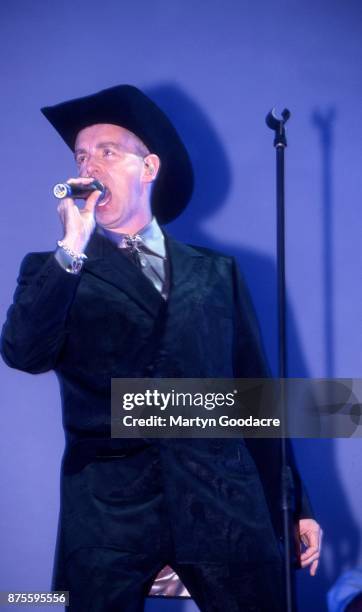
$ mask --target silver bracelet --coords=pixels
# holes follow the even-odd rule
[[[57,246],[64,251],[64,252],[70,259],[65,268],[66,271],[73,274],[78,274],[81,270],[83,266],[84,261],[88,257],[83,253],[77,253],[65,244],[62,240],[57,240]]]
[[[68,247],[62,240],[57,240],[57,245],[73,258],[84,260],[87,259],[87,255],[83,253],[77,253]]]

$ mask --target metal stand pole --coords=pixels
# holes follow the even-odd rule
[[[280,443],[282,468],[281,477],[281,506],[283,518],[284,553],[285,599],[285,611],[290,612],[296,612],[296,603],[293,574],[293,568],[295,553],[295,542],[293,517],[294,509],[294,493],[292,472],[288,464],[286,431],[287,415],[285,400],[284,380],[287,376],[286,341],[286,307],[285,274],[285,176],[284,172],[285,166],[284,154],[287,143],[285,131],[285,124],[290,116],[290,111],[285,108],[281,114],[281,118],[277,117],[274,109],[268,113],[266,120],[267,125],[275,132],[274,145],[276,149],[276,185],[277,207],[277,267],[278,289],[278,374],[281,381],[281,414],[283,433]]]

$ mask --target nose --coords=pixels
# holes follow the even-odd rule
[[[99,178],[100,176],[99,171],[100,173],[99,166],[99,165],[94,157],[90,156],[81,164],[79,171],[79,176],[83,178],[93,177],[95,178]]]

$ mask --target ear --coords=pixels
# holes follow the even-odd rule
[[[144,157],[143,164],[144,162],[144,167],[142,177],[143,182],[149,183],[154,181],[156,178],[160,169],[161,161],[159,157],[155,154],[149,154]]]

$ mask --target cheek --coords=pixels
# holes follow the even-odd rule
[[[124,194],[128,193],[129,194],[140,194],[140,183],[136,176],[132,175],[128,175],[118,179],[117,184],[117,191]]]
[[[108,169],[108,174],[112,183],[114,193],[123,194],[129,193],[130,194],[137,194],[141,192],[140,172],[138,168],[130,164],[128,167],[124,165],[122,167],[116,166]]]

